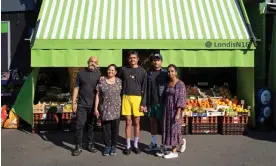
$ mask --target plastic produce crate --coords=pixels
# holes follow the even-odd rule
[[[181,129],[182,135],[188,135],[189,133],[189,120],[188,122],[189,118],[188,116],[184,116],[183,118],[182,127]]]
[[[191,120],[191,134],[194,135],[211,135],[218,134],[218,117],[213,116],[211,117],[192,117]]]
[[[230,117],[224,116],[226,117],[220,117],[219,124],[220,122],[220,133],[223,135],[242,135],[246,134],[247,127],[248,121],[248,116],[240,116]]]
[[[76,114],[71,112],[63,112],[61,116],[61,127],[63,131],[75,131],[76,129]]]
[[[57,114],[50,112],[48,113],[35,113],[33,114],[34,118],[34,125],[32,129],[32,132],[35,133],[35,132],[38,133],[41,131],[49,131],[58,130],[58,126],[59,120]]]

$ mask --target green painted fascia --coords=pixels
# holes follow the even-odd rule
[[[33,46],[32,45],[32,50],[47,49],[88,49],[107,49],[105,50],[112,49],[202,49],[219,50],[217,49],[224,50],[234,49],[237,50],[250,50],[255,49],[254,45],[249,40],[188,40],[190,39],[184,40],[127,40],[94,40],[90,39],[84,40],[75,39],[61,40],[52,40],[36,39]]]
[[[1,33],[8,33],[9,29],[9,27],[8,22],[1,22]]]

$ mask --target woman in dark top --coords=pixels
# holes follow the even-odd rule
[[[172,147],[172,151],[171,152],[167,154],[161,153],[157,154],[158,156],[162,156],[167,159],[175,158],[179,156],[178,155],[176,147],[181,144],[180,151],[183,152],[185,151],[186,144],[186,140],[181,138],[182,116],[182,112],[185,106],[186,100],[186,92],[185,85],[182,81],[177,78],[177,67],[174,65],[169,65],[168,70],[169,82],[165,89],[164,94],[162,101],[164,110],[163,115],[163,125],[162,144],[166,146],[170,146]]]
[[[119,132],[119,127],[121,107],[121,97],[122,83],[120,79],[116,77],[117,72],[116,67],[116,65],[112,64],[108,66],[107,73],[107,77],[103,79],[102,78],[96,88],[97,91],[96,95],[95,104],[95,115],[101,119],[102,123],[103,133],[102,131],[105,148],[103,154],[105,156],[112,155],[116,155],[116,147],[117,139]],[[99,105],[100,103],[100,107],[98,107]],[[100,109],[98,112],[98,108]]]

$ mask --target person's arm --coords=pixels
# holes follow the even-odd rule
[[[95,96],[94,112],[95,116],[99,117],[99,113],[98,109],[99,103],[100,93],[98,89]]]
[[[143,72],[142,81],[142,88],[141,89],[142,93],[142,97],[141,104],[140,105],[145,107],[147,103],[147,72],[145,71]]]
[[[72,96],[72,106],[73,112],[76,112],[77,108],[77,99],[79,91],[80,81],[80,77],[79,73],[78,73],[75,80],[75,83]]]
[[[175,99],[176,98],[177,114],[176,119],[179,119],[181,116],[182,112],[185,107],[186,103],[186,91],[185,84],[182,82],[178,83],[178,84],[176,88],[176,95]]]
[[[147,103],[146,104],[148,108],[150,107],[151,103],[151,95],[150,97],[151,91],[151,83],[150,85],[151,81],[151,76],[152,78],[151,73],[150,71],[148,72],[147,73],[147,101],[146,99]]]

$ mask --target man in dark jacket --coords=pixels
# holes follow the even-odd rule
[[[88,129],[88,150],[93,153],[96,153],[97,151],[94,146],[94,143],[93,138],[94,140],[93,126],[96,120],[94,114],[93,116],[95,93],[96,86],[99,81],[101,74],[99,71],[98,65],[98,61],[96,57],[90,57],[87,63],[88,63],[88,67],[78,73],[76,78],[75,85],[73,92],[73,96],[72,107],[74,113],[75,111],[77,115],[76,124],[76,146],[72,153],[73,156],[78,156],[82,151],[82,139],[84,126],[87,121]]]
[[[158,121],[162,121],[163,113],[160,104],[161,97],[163,96],[164,90],[168,80],[168,75],[166,70],[162,69],[162,63],[163,57],[159,54],[155,54],[151,56],[152,66],[151,70],[149,70],[148,75],[148,86],[147,94],[148,94],[147,98],[147,102],[148,114],[150,118],[150,124],[151,130],[152,140],[148,148],[146,149],[149,151],[154,151],[158,150],[158,146],[156,142],[157,127]]]

